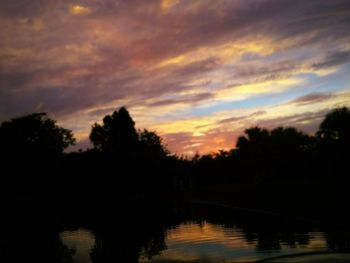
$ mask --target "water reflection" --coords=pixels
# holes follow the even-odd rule
[[[247,261],[248,260],[256,259],[255,245],[247,242],[244,238],[244,234],[240,229],[230,228],[226,228],[220,225],[215,225],[208,222],[203,222],[202,224],[194,223],[183,223],[176,228],[167,231],[167,235],[166,242],[168,246],[168,250],[164,251],[155,261],[170,261],[168,260],[187,261],[205,260],[216,261],[239,259]]]
[[[350,242],[349,230],[325,227],[309,223],[290,221],[279,218],[259,217],[212,207],[187,205],[179,206],[123,203],[113,206],[117,208],[93,206],[85,207],[46,207],[23,207],[5,211],[4,216],[0,220],[0,262],[51,262],[64,263],[139,262],[241,262],[254,261],[278,256],[278,262],[290,262],[283,256],[303,253],[338,252],[349,252]]]
[[[73,231],[69,231],[71,230],[61,232],[60,237],[62,243],[71,251],[73,251],[72,256],[72,261],[75,263],[90,263],[92,262],[90,254],[93,249],[95,245],[95,238],[94,234],[90,231],[86,229],[80,229]]]
[[[204,261],[219,262],[223,261],[238,262],[249,262],[274,256],[310,252],[323,251],[327,248],[327,244],[322,234],[317,232],[309,234],[308,244],[302,243],[295,243],[283,242],[282,239],[277,238],[272,241],[270,239],[265,243],[270,245],[269,249],[261,250],[261,244],[266,236],[260,237],[257,234],[256,238],[247,241],[245,233],[241,229],[234,227],[228,227],[212,224],[208,222],[203,222],[202,224],[194,223],[184,223],[180,225],[175,229],[168,230],[166,242],[169,248],[162,253],[160,257],[154,258],[154,261],[160,262],[179,261]]]

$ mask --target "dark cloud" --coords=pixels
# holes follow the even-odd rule
[[[98,116],[98,117],[100,116],[104,116],[112,113],[118,109],[119,108],[111,107],[110,108],[106,108],[94,110],[89,112],[88,114],[93,117]]]
[[[177,89],[183,90],[189,88],[183,83],[218,67],[218,61],[212,58],[174,69],[163,76],[151,75],[154,81],[138,69],[133,69],[133,63],[147,64],[203,47],[213,46],[256,34],[268,36],[276,40],[300,36],[301,40],[297,44],[305,44],[310,40],[306,35],[317,31],[317,38],[323,39],[323,46],[337,38],[348,39],[348,34],[343,34],[349,27],[350,2],[343,0],[326,1],[312,0],[307,2],[299,0],[228,1],[223,0],[216,3],[206,0],[194,3],[182,1],[169,12],[162,14],[160,1],[115,1],[109,0],[91,1],[15,0],[5,0],[0,3],[0,15],[2,19],[9,22],[9,26],[0,29],[0,37],[5,40],[0,47],[5,48],[30,48],[27,52],[37,54],[22,58],[20,54],[11,54],[4,52],[0,68],[0,89],[20,89],[22,94],[28,93],[28,98],[38,98],[34,105],[39,104],[41,100],[48,100],[50,105],[54,104],[51,100],[55,93],[46,92],[39,94],[42,89],[35,90],[39,82],[48,81],[47,85],[52,86],[55,79],[75,68],[93,71],[89,74],[65,81],[64,86],[77,86],[78,81],[84,88],[71,88],[76,91],[57,98],[67,101],[56,105],[64,106],[66,114],[95,105],[93,101],[98,103],[112,101],[122,96],[150,97],[173,92]],[[248,78],[261,77],[270,78],[278,73],[295,69],[297,61],[292,62],[287,60],[272,64],[268,67],[260,66],[244,66],[235,68],[232,77]],[[328,67],[348,61],[349,53],[336,52],[329,55],[324,62],[315,63],[314,68]],[[72,62],[68,59],[80,50],[63,49],[70,45],[80,45],[84,43],[92,44],[90,53],[80,55],[81,59]],[[69,7],[74,3],[91,8],[91,13],[86,17],[74,17],[67,14]],[[90,32],[104,30],[117,36],[100,42]],[[120,78],[116,74],[123,74],[119,68],[128,69],[133,78],[120,83]],[[27,30],[35,26],[35,19],[42,19],[44,31]],[[98,86],[106,91],[92,91]],[[82,93],[86,94],[84,100],[78,99]],[[61,58],[67,58],[67,61],[57,62]],[[16,104],[20,107],[31,103]],[[51,111],[57,111],[57,107],[52,107]],[[125,40],[118,41],[118,35]],[[95,61],[91,58],[95,56],[99,58]],[[68,103],[78,103],[72,107]],[[70,96],[79,96],[76,100]],[[32,105],[27,110],[33,109]]]
[[[177,104],[186,103],[192,104],[200,102],[200,101],[209,99],[213,97],[213,94],[211,93],[201,93],[199,94],[183,96],[179,98],[175,99],[169,99],[161,100],[154,102],[148,104],[149,106],[154,107],[169,105]]]
[[[224,119],[220,121],[219,120],[219,124],[221,124],[235,122],[247,119],[248,117],[249,119],[249,115],[245,115],[247,116],[233,117]]]
[[[313,68],[318,69],[327,68],[335,66],[338,66],[343,64],[350,63],[350,50],[346,50],[348,51],[341,51],[331,52],[327,57],[323,59],[323,61],[313,64]]]
[[[57,3],[54,2],[68,3],[68,1],[62,0],[64,1],[44,0],[33,0],[35,1],[29,0],[2,0],[0,4],[0,15],[3,17],[19,18],[17,17],[23,18],[27,17],[28,18],[40,15],[47,10],[50,5],[53,8],[57,8]]]
[[[1,0],[0,6],[0,120],[38,110],[48,112],[61,119],[83,112],[89,112],[90,117],[106,114],[112,101],[116,103],[126,98],[129,106],[157,107],[166,105],[181,104],[196,105],[215,96],[215,90],[268,80],[272,80],[289,76],[305,65],[315,70],[346,64],[350,59],[348,47],[350,22],[350,0],[248,0],[192,1],[180,0],[168,10],[162,9],[162,0],[130,0],[126,1],[108,0]],[[222,45],[236,43],[243,45],[250,41],[258,44],[267,41],[272,53],[251,55],[249,50],[217,57],[215,53]],[[188,61],[161,66],[161,62],[200,50],[199,57],[193,57],[194,62]],[[293,102],[301,105],[326,100],[326,95],[311,94]],[[243,116],[221,120],[219,124],[243,120],[253,116]],[[70,9],[75,5],[85,8],[89,12],[73,14]],[[215,89],[209,89],[207,85],[197,84],[202,78],[215,84]],[[193,89],[197,95],[180,97],[181,92]],[[231,56],[237,56],[231,65],[223,65],[224,61],[229,61]],[[304,48],[308,49],[301,56],[297,53]],[[220,81],[220,73],[224,72],[225,76]]]
[[[312,93],[305,95],[298,98],[290,102],[291,103],[295,103],[299,105],[303,105],[317,103],[327,100],[335,96],[333,95],[335,94],[327,93],[328,94],[322,93]]]
[[[175,77],[177,76],[180,77],[188,76],[192,76],[205,73],[216,68],[220,65],[218,59],[214,58],[210,58],[204,60],[192,63],[189,64],[180,68],[177,68],[171,71],[171,75]]]
[[[324,109],[319,111],[313,112],[308,112],[292,115],[270,119],[265,119],[260,120],[252,126],[258,125],[259,126],[271,129],[281,126],[288,127],[286,126],[291,126],[312,134],[315,132],[326,114],[331,110],[329,109]]]
[[[234,72],[236,76],[243,77],[249,77],[264,76],[273,74],[277,74],[281,72],[287,72],[297,68],[296,63],[299,61],[293,60],[286,60],[282,61],[272,62],[267,66],[266,64],[264,65],[248,65],[250,66],[245,65],[236,68]]]

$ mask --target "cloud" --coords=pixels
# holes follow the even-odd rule
[[[80,5],[71,5],[69,9],[69,13],[73,15],[87,15],[91,13],[93,11],[88,7],[87,7]]]
[[[93,110],[88,112],[89,116],[93,116],[92,117],[96,116],[107,115],[112,113],[118,109],[114,107],[109,107],[111,108],[105,108]]]
[[[311,89],[293,102],[306,112],[315,103],[331,103],[333,98],[327,99],[325,95],[343,87],[339,80],[345,81],[348,70],[345,65],[350,62],[349,50],[350,4],[348,0],[321,1],[317,0],[264,0],[254,1],[222,0],[214,2],[210,0],[193,1],[177,0],[132,0],[128,1],[106,0],[60,0],[1,0],[0,8],[0,120],[40,110],[50,113],[64,125],[72,125],[74,119],[81,124],[73,131],[86,134],[91,124],[120,106],[127,105],[135,115],[140,124],[149,127],[161,127],[163,133],[177,134],[188,131],[186,127],[201,127],[200,132],[204,133],[211,129],[220,134],[222,126],[237,123],[248,123],[263,116],[251,116],[252,112],[269,111],[269,109],[254,109],[253,101],[260,97],[287,96],[291,102],[296,96],[292,91],[304,86]],[[236,116],[217,116],[231,102],[243,102],[253,109]],[[198,138],[192,143],[202,150],[205,143]],[[322,84],[330,86],[325,91],[312,88]],[[216,143],[212,139],[213,148],[228,142]],[[219,140],[213,132],[207,139],[212,138]],[[326,80],[336,75],[340,78],[336,80]],[[199,112],[207,118],[198,120]],[[230,109],[236,109],[235,103]]]
[[[185,152],[190,155],[197,152],[208,153],[222,149],[230,149],[234,147],[237,138],[243,134],[245,129],[256,126],[272,129],[281,126],[291,126],[303,131],[311,135],[315,133],[324,117],[333,107],[350,106],[350,94],[348,91],[335,93],[322,104],[309,103],[300,105],[291,102],[250,109],[229,110],[218,112],[210,116],[198,117],[191,120],[181,120],[157,127],[166,138],[166,134],[167,127],[171,127],[172,134],[176,134],[176,130],[186,132],[186,137],[179,137],[173,140],[175,142],[169,145],[178,152]],[[307,100],[301,98],[306,96],[300,96],[301,100]]]
[[[235,133],[230,131],[220,131],[222,132],[213,131],[212,133],[208,133],[201,136],[194,136],[190,133],[178,133],[168,134],[164,135],[165,141],[169,148],[173,150],[176,154],[182,154],[189,157],[197,153],[211,153],[222,148],[227,150],[233,148],[235,140],[239,135]]]
[[[258,125],[264,127],[271,129],[281,126],[288,127],[288,126],[297,127],[302,127],[305,123],[310,124],[308,123],[313,123],[313,126],[317,126],[318,128],[318,125],[326,114],[328,113],[328,110],[322,110],[314,112],[306,112],[299,114],[289,115],[287,116],[268,119],[263,119],[258,122]],[[315,131],[315,129],[312,130]]]
[[[203,100],[205,100],[213,97],[213,94],[209,93],[199,93],[201,94],[196,94],[188,96],[184,96],[180,98],[174,99],[170,99],[160,100],[153,102],[149,103],[149,106],[153,107],[169,105],[177,104],[190,103],[197,103]]]
[[[299,97],[291,102],[291,103],[295,103],[299,105],[303,105],[315,103],[318,103],[331,98],[335,95],[328,93],[329,94],[317,93],[312,93]]]
[[[229,123],[245,120],[249,118],[266,114],[266,111],[256,111],[258,112],[254,112],[248,115],[236,117],[227,118],[222,120],[218,122],[220,124]]]
[[[323,61],[316,63],[313,66],[313,68],[317,69],[328,68],[344,64],[349,63],[350,63],[350,50],[345,50],[347,51],[341,51],[331,52],[327,57],[323,59]]]

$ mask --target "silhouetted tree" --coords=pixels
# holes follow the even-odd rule
[[[296,176],[305,175],[306,173],[306,168],[308,160],[309,159],[308,154],[311,143],[311,138],[306,134],[292,127],[280,127],[273,129],[270,133],[267,152],[266,153],[267,164],[269,167],[270,173],[279,174],[283,174]]]
[[[339,108],[333,110],[327,114],[324,120],[323,120],[317,133],[317,136],[322,139],[330,141],[349,142],[350,138],[350,110],[345,107]]]
[[[147,129],[143,129],[145,130],[139,131],[139,139],[141,151],[146,155],[153,158],[163,158],[167,156],[170,153],[166,147],[163,143],[163,140],[156,132],[152,131],[148,131]]]
[[[269,131],[265,129],[258,127],[254,127],[245,130],[245,136],[240,136],[237,141],[236,147],[237,147],[239,151],[244,152],[246,151],[249,152],[261,153],[262,152],[267,141],[269,135]]]
[[[237,150],[238,159],[240,173],[245,175],[248,178],[254,178],[261,177],[265,173],[266,169],[265,170],[266,163],[265,161],[268,144],[269,135],[269,131],[265,129],[258,127],[254,127],[245,130],[245,135],[238,138],[236,146]]]
[[[45,159],[50,158],[57,158],[69,145],[73,145],[75,142],[72,132],[57,125],[55,121],[47,117],[46,113],[34,113],[29,115],[13,119],[3,122],[0,127],[0,148],[2,153],[9,157],[25,157],[27,158],[40,157]]]
[[[145,129],[137,131],[135,128],[135,123],[126,108],[122,107],[111,115],[105,116],[102,124],[94,124],[90,134],[90,139],[94,146],[95,151],[99,160],[98,166],[103,169],[104,183],[105,187],[112,187],[111,176],[109,171],[112,164],[119,163],[115,166],[114,174],[122,174],[118,178],[118,182],[126,189],[148,190],[152,187],[164,186],[165,184],[170,185],[170,175],[166,176],[169,170],[172,170],[174,163],[168,159],[169,152],[163,143],[162,139],[156,132]]]
[[[307,161],[307,153],[310,147],[311,138],[306,134],[291,127],[279,127],[272,130],[271,131],[257,127],[253,127],[244,131],[246,135],[238,138],[237,143],[237,148],[235,155],[238,160],[241,171],[260,179],[267,175],[288,174],[296,173],[300,175],[304,173],[304,167]]]
[[[55,121],[47,117],[46,113],[34,113],[29,115],[13,119],[3,122],[0,127],[0,155],[2,163],[2,169],[9,171],[3,174],[0,187],[5,187],[10,193],[14,189],[33,192],[51,191],[58,186],[57,181],[60,181],[59,173],[60,163],[64,154],[63,151],[70,145],[74,144],[75,140],[71,131],[58,126]]]
[[[303,154],[309,149],[310,145],[310,136],[292,127],[279,127],[274,129],[270,133],[268,146],[269,155],[273,155],[274,157],[279,159],[283,159],[289,162],[295,161],[295,158],[304,157]]]
[[[54,220],[49,214],[51,209],[52,204],[38,207],[27,205],[17,205],[15,210],[13,209],[5,209],[2,211],[3,215],[0,221],[0,262],[13,263],[17,262],[38,263],[44,262],[59,263],[74,263],[73,259],[75,252],[75,250],[67,246],[61,241],[59,233],[59,223]],[[21,253],[17,253],[20,249]]]
[[[90,139],[94,146],[96,150],[101,151],[107,153],[121,155],[129,155],[134,152],[135,152],[138,140],[138,136],[137,132],[135,128],[135,123],[132,119],[129,113],[125,107],[121,107],[118,111],[114,111],[112,115],[108,115],[104,117],[102,125],[95,123],[92,127],[90,135]]]
[[[328,113],[325,118],[322,122],[316,135],[318,139],[318,157],[322,164],[323,172],[334,177],[346,177],[346,174],[349,168],[348,165],[348,160],[350,156],[350,112],[348,108],[344,107],[342,108],[337,108]]]

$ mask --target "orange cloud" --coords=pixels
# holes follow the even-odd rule
[[[88,7],[80,5],[71,5],[69,9],[69,13],[72,15],[86,15],[91,13],[93,11]]]
[[[128,107],[138,126],[156,130],[169,140],[171,149],[180,153],[208,152],[233,146],[237,134],[252,124],[280,125],[287,121],[313,131],[318,120],[312,115],[338,105],[349,105],[348,96],[332,96],[328,99],[302,98],[300,103],[290,102],[308,94],[328,93],[337,94],[350,88],[344,84],[348,81],[350,57],[350,38],[348,33],[350,5],[342,0],[325,1],[321,6],[309,1],[259,1],[254,4],[250,1],[218,1],[204,0],[198,1],[170,0],[149,1],[139,0],[128,1],[86,0],[72,4],[68,1],[45,1],[33,0],[27,5],[13,5],[11,0],[2,0],[0,4],[0,21],[2,26],[0,32],[0,120],[40,110],[53,115],[62,125],[72,129],[82,141],[89,132],[91,124],[102,119],[104,115],[123,105]],[[264,115],[251,115],[259,111],[266,111]],[[310,119],[302,120],[301,115]]]

